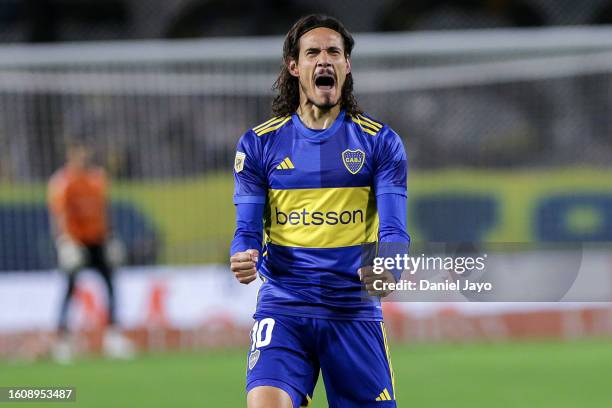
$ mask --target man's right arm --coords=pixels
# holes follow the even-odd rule
[[[247,284],[256,279],[257,273],[256,269],[262,241],[263,237],[263,218],[264,204],[254,204],[244,203],[242,204],[236,204],[236,221],[237,225],[230,251],[231,255],[230,259],[231,269],[239,283]]]
[[[263,216],[267,190],[267,183],[262,161],[262,154],[261,139],[250,130],[242,137],[238,143],[234,167],[235,190],[233,199],[236,209],[236,230],[232,241],[230,253],[230,267],[239,283],[248,284],[257,278],[257,265],[263,238]]]

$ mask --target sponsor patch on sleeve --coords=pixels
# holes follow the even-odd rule
[[[234,170],[238,173],[242,171],[244,167],[244,163],[246,158],[246,154],[242,152],[238,151],[236,153],[234,165]]]

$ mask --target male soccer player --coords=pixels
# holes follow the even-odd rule
[[[54,357],[61,362],[69,362],[72,352],[68,338],[67,315],[68,309],[75,287],[77,273],[84,267],[91,267],[98,271],[107,289],[107,308],[109,321],[111,328],[106,332],[103,345],[105,353],[112,357],[128,358],[133,352],[131,343],[112,327],[116,323],[115,312],[115,298],[112,279],[112,255],[118,253],[117,244],[109,241],[109,228],[107,218],[107,181],[104,170],[91,164],[92,150],[83,142],[72,142],[67,149],[67,163],[50,178],[48,189],[48,198],[54,237],[56,241],[60,269],[66,273],[68,283],[62,301],[58,325],[59,340],[54,349]]]
[[[350,57],[354,42],[349,32],[334,18],[312,14],[297,21],[286,36],[283,49],[284,66],[275,84],[278,94],[273,103],[274,117],[248,131],[238,143],[234,167],[237,227],[231,249],[231,269],[240,283],[249,284],[259,274],[263,282],[259,292],[247,369],[247,403],[250,408],[298,407],[309,402],[321,370],[330,407],[396,407],[394,378],[389,356],[379,297],[388,293],[375,291],[373,281],[392,282],[399,278],[397,270],[375,275],[366,260],[373,246],[391,243],[408,246],[409,238],[406,232],[406,156],[400,137],[386,125],[364,114],[353,96]]]

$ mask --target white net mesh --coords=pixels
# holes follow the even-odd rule
[[[50,240],[36,227],[47,222],[43,215],[10,216],[16,202],[42,206],[45,181],[63,161],[64,142],[75,138],[86,141],[95,147],[99,160],[114,178],[116,198],[129,202],[147,219],[158,238],[132,249],[132,263],[225,261],[233,224],[230,169],[235,143],[244,131],[270,117],[271,87],[279,69],[282,38],[247,39],[19,47],[0,48],[0,202],[4,207],[3,236],[0,240],[0,269],[33,269],[53,266]],[[573,28],[544,30],[373,35],[358,36],[353,61],[356,92],[362,107],[373,116],[389,124],[405,139],[413,169],[465,166],[480,168],[535,167],[612,163],[612,118],[612,29]],[[38,249],[22,248],[24,242],[37,242]]]

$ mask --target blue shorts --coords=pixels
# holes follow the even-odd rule
[[[278,315],[262,315],[255,315],[256,321],[251,332],[251,345],[247,360],[247,392],[258,386],[273,386],[284,390],[290,395],[294,407],[307,406],[311,399],[320,371],[323,377],[329,406],[333,408],[366,407],[396,407],[393,370],[390,361],[384,323],[379,321],[338,320]]]

